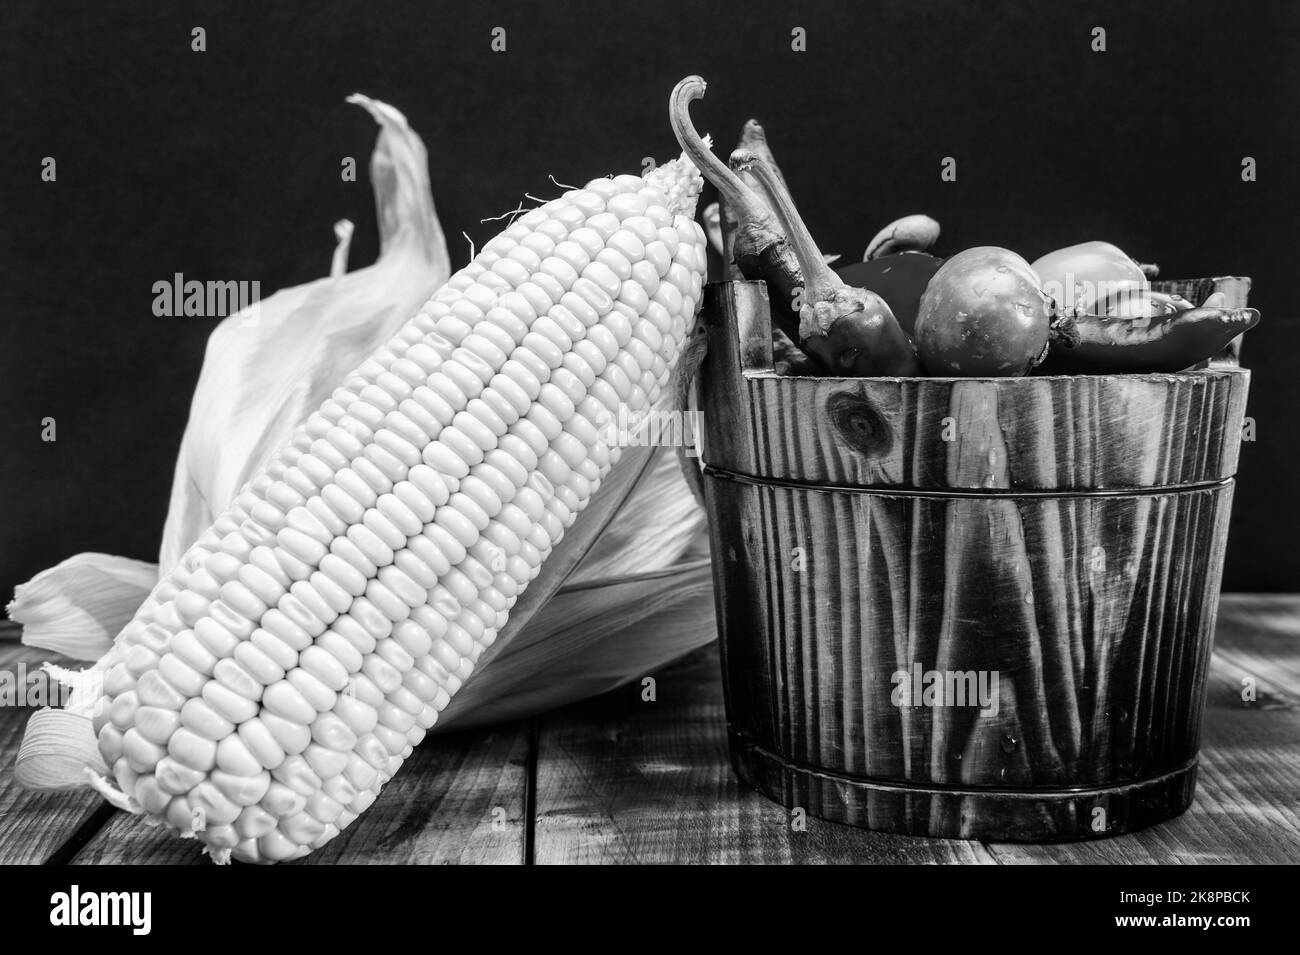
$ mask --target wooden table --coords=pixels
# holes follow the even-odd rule
[[[1081,844],[1019,845],[921,839],[875,834],[808,818],[805,831],[795,831],[785,810],[741,786],[729,768],[716,646],[699,651],[656,675],[656,700],[645,703],[639,683],[526,722],[432,739],[420,748],[369,811],[341,836],[302,863],[1000,863],[1300,863],[1300,595],[1225,595],[1222,600],[1203,733],[1199,784],[1194,807],[1176,820],[1135,834]],[[30,709],[0,707],[0,863],[205,863],[198,848],[109,808],[89,792],[31,794],[17,787],[10,772]],[[0,642],[0,669],[14,671],[18,660],[46,659],[11,640]],[[1255,701],[1242,701],[1243,681],[1253,680]]]

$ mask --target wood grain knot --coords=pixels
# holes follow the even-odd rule
[[[831,394],[826,403],[826,413],[839,437],[854,450],[868,458],[878,458],[888,455],[894,443],[893,429],[885,417],[864,394],[851,391],[842,391]]]

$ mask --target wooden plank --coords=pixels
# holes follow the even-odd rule
[[[1221,598],[1215,648],[1224,658],[1275,687],[1275,692],[1290,693],[1300,703],[1300,653],[1287,651],[1289,647],[1300,647],[1300,594],[1225,594]]]
[[[712,644],[655,675],[655,702],[644,702],[640,682],[542,718],[538,745],[535,862],[540,863],[987,863],[993,859],[978,843],[898,837],[851,828],[807,817],[805,831],[798,831],[789,811],[742,786],[729,766],[717,646]]]
[[[1201,765],[1195,801],[1188,812],[1174,820],[1129,836],[1086,843],[1035,846],[1002,844],[989,847],[1000,862],[1008,863],[1300,864],[1300,676],[1300,615],[1295,597],[1231,595],[1222,599],[1218,633],[1220,644],[1212,659],[1201,745]],[[1254,676],[1256,700],[1242,701],[1243,679]],[[1262,668],[1246,670],[1237,660],[1259,661]]]
[[[304,864],[451,864],[523,864],[525,856],[529,732],[525,722],[429,739],[417,749],[371,807],[329,844],[300,861]],[[72,859],[77,864],[205,864],[207,859],[197,841],[181,839],[164,829],[147,826],[140,818],[120,813]]]
[[[499,864],[523,864],[525,860],[528,771],[530,736],[526,721],[490,729],[440,736],[419,747],[381,794],[380,799],[347,830],[304,863]]]
[[[1087,843],[1045,845],[979,844],[887,836],[809,819],[805,831],[796,831],[786,810],[741,787],[728,766],[716,647],[701,651],[656,676],[656,702],[642,702],[638,684],[546,717],[539,737],[536,853],[537,862],[719,862],[1300,863],[1300,598],[1292,595],[1223,596],[1202,741],[1202,766],[1196,801],[1185,816],[1133,835]],[[452,735],[422,745],[368,813],[308,862],[521,862],[524,858],[528,748],[527,727],[518,724],[490,731]],[[16,788],[9,769],[29,710],[0,707],[0,863],[44,861],[101,803],[89,793],[32,795]],[[75,857],[77,862],[200,862],[199,848],[120,814]],[[0,669],[12,669],[18,660],[47,659],[28,649],[0,643]],[[1247,705],[1240,700],[1243,677],[1256,676],[1257,699]]]
[[[88,790],[35,793],[21,788],[13,778],[13,766],[28,720],[37,707],[0,704],[0,865],[43,863],[97,811],[102,801]],[[23,646],[16,641],[17,629],[6,623],[0,634],[0,673],[9,674],[15,681],[37,671],[43,662],[76,665],[61,656]],[[42,676],[40,682],[49,685]]]

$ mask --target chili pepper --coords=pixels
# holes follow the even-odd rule
[[[778,328],[773,328],[773,348],[774,370],[778,375],[787,376],[819,377],[824,374],[824,370],[817,362],[801,349],[783,332]]]
[[[1049,375],[1072,374],[1171,373],[1186,369],[1219,353],[1232,339],[1254,327],[1259,321],[1259,312],[1252,308],[1202,307],[1155,314],[1146,321],[1099,315],[1078,315],[1066,320],[1066,326],[1051,344],[1046,358],[1035,373]]]
[[[804,352],[780,327],[773,325],[774,366],[777,373],[784,376],[804,376],[813,377],[825,374],[826,370],[814,359]],[[737,149],[751,153],[764,161],[773,172],[783,189],[789,189],[769,146],[763,126],[756,119],[750,118],[743,126]],[[758,183],[751,174],[732,168],[740,180],[753,191],[769,210],[775,215],[775,211]],[[840,255],[826,255],[822,257],[828,265],[839,259]],[[732,221],[731,233],[734,237],[736,223]]]
[[[691,123],[688,104],[703,97],[707,85],[700,76],[687,76],[673,90],[670,102],[670,122],[679,144],[701,172],[719,191],[723,216],[724,256],[728,250],[744,278],[768,282],[772,321],[792,339],[799,338],[799,317],[793,306],[796,290],[804,285],[798,259],[785,241],[785,236],[774,214],[764,201],[715,155]],[[727,218],[734,218],[734,231],[729,230]],[[726,250],[726,239],[731,241],[732,249]]]
[[[926,251],[934,245],[938,238],[940,231],[939,223],[929,216],[922,214],[914,214],[899,218],[878,232],[868,244],[863,257],[863,262],[906,251]]]
[[[1131,293],[1123,293],[1111,296],[1099,303],[1095,313],[1109,317],[1141,322],[1193,308],[1193,303],[1178,295],[1145,290]]]
[[[802,286],[799,291],[800,346],[835,374],[847,376],[915,376],[921,371],[911,343],[883,299],[872,291],[847,286],[825,262],[788,193],[769,166],[751,153],[739,150],[731,156],[731,167],[752,173],[776,211],[788,243],[796,255],[802,275]]]
[[[780,168],[776,161],[766,137],[765,128],[755,119],[751,118],[744,124],[737,149],[750,153],[767,164],[782,188],[788,190],[788,186]],[[766,199],[756,181],[749,173],[739,172],[738,174],[743,181],[762,198]],[[772,204],[767,203],[770,210]]]
[[[1039,277],[1042,289],[1055,300],[1059,309],[1073,309],[1082,313],[1098,313],[1097,302],[1117,294],[1148,290],[1149,282],[1141,267],[1119,248],[1107,242],[1091,241],[1057,250],[1037,259],[1031,266]]]

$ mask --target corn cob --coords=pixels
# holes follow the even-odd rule
[[[118,804],[204,843],[213,859],[264,862],[295,859],[326,843],[370,805],[491,645],[515,601],[621,455],[602,424],[625,406],[629,414],[647,411],[665,385],[696,309],[706,268],[705,236],[692,217],[701,179],[684,156],[641,177],[601,178],[525,214],[484,247],[396,336],[351,374],[160,583],[119,638],[108,660],[94,726],[112,781],[98,786]]]

